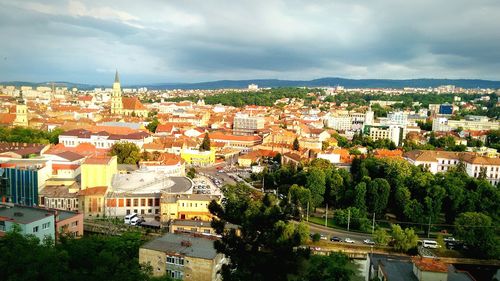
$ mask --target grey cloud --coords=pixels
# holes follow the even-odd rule
[[[197,81],[214,79],[275,78],[311,79],[320,76],[343,76],[359,78],[395,78],[436,77],[497,79],[493,70],[499,68],[500,38],[496,35],[500,20],[496,15],[500,12],[500,2],[492,0],[474,1],[461,0],[419,1],[376,0],[370,1],[186,1],[179,2],[155,1],[83,1],[83,11],[69,11],[69,1],[44,1],[39,3],[50,6],[38,10],[0,0],[0,37],[9,39],[0,50],[0,55],[9,57],[8,61],[0,61],[0,80],[72,80],[76,82],[108,82],[107,74],[97,70],[119,68],[130,83],[151,82]]]

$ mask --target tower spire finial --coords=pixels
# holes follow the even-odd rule
[[[115,76],[115,83],[119,83],[120,82],[119,79],[118,71],[116,69]]]

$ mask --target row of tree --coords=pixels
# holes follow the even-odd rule
[[[315,159],[306,167],[283,166],[276,170],[264,172],[266,188],[278,189],[280,193],[287,195],[287,207],[295,217],[302,218],[308,204],[310,209],[328,204],[330,208],[337,209],[334,216],[335,222],[340,225],[346,225],[346,213],[351,212],[351,227],[366,230],[370,229],[372,213],[379,220],[385,220],[385,214],[394,214],[399,221],[405,221],[419,229],[426,230],[429,223],[438,225],[441,229],[457,230],[455,224],[462,213],[478,213],[490,219],[493,226],[500,221],[500,191],[498,186],[494,186],[484,179],[485,172],[478,178],[469,177],[466,173],[464,165],[460,164],[444,173],[432,174],[422,167],[416,167],[403,160],[379,159],[369,157],[365,159],[355,159],[350,170],[338,169],[324,159]],[[490,245],[481,249],[488,257],[498,252],[498,246]],[[478,220],[470,225],[483,227],[482,220]],[[486,225],[494,234],[496,229]]]
[[[270,89],[266,89],[255,92],[251,91],[245,92],[239,92],[231,91],[220,94],[203,97],[206,104],[221,104],[229,106],[241,107],[247,105],[272,106],[277,100],[285,98],[291,98],[302,99],[310,102],[311,101],[316,99],[316,95],[308,95],[312,92],[319,94],[323,93],[323,90],[313,89],[315,90],[304,88],[274,88]],[[172,101],[177,102],[185,100],[195,101],[199,98],[196,96],[189,97],[185,97],[168,99],[168,101]]]
[[[4,127],[0,127],[0,142],[16,142],[29,143],[52,144],[57,144],[59,135],[64,131],[61,129],[56,129],[49,132],[41,130],[30,128],[18,127],[10,128]]]

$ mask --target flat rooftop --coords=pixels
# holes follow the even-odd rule
[[[144,244],[141,248],[164,252],[168,253],[184,255],[184,256],[211,260],[215,258],[217,254],[213,244],[214,240],[202,237],[197,237],[193,235],[179,234],[168,233],[168,234]]]
[[[113,192],[118,193],[141,194],[149,194],[165,192],[170,193],[191,193],[193,184],[189,178],[185,177],[170,177],[161,172],[159,172],[141,169],[128,174],[114,174],[111,185]]]
[[[11,221],[21,224],[28,224],[45,218],[48,216],[53,216],[54,214],[52,211],[40,208],[20,206],[18,205],[10,206],[4,205],[0,205],[0,219]]]

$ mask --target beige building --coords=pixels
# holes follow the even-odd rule
[[[264,126],[265,122],[264,117],[256,116],[250,116],[247,114],[238,114],[234,117],[233,124],[233,130],[234,134],[252,134],[257,131],[260,130],[264,129]]]
[[[154,276],[162,276],[167,275],[174,279],[179,279],[187,281],[204,281],[221,280],[221,276],[217,273],[226,261],[223,254],[216,252],[213,243],[214,241],[212,237],[203,237],[203,235],[197,235],[175,234],[170,233],[144,244],[139,250],[139,262],[142,264],[152,266]]]

